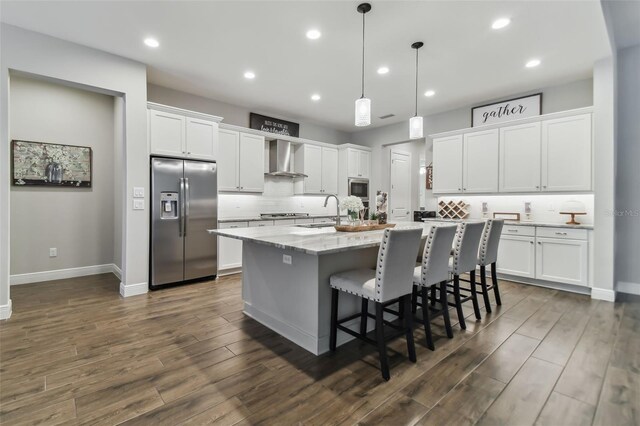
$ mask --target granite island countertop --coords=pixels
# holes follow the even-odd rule
[[[336,215],[334,214],[332,215],[313,215],[293,217],[289,216],[277,217],[271,217],[265,218],[253,216],[254,217],[245,217],[223,218],[218,218],[218,223],[241,222],[269,221],[290,220],[299,219],[321,219],[326,218],[335,219]],[[346,215],[341,215],[341,218],[346,218]]]
[[[505,220],[505,225],[529,226],[536,227],[544,227],[565,228],[580,229],[593,230],[594,226],[591,224],[570,225],[565,223],[540,222],[532,221],[525,221]],[[432,218],[423,218],[422,221],[426,223],[432,222],[441,223],[455,223],[481,221],[486,219],[454,219]]]
[[[212,234],[284,249],[288,249],[314,255],[318,255],[341,252],[378,246],[381,242],[384,230],[359,232],[338,232],[331,226],[320,228],[309,228],[293,225],[280,226],[207,230]],[[397,223],[395,229],[421,228],[423,237],[426,238],[431,227],[439,225],[417,222]]]

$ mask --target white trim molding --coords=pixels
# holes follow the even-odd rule
[[[146,282],[131,284],[125,284],[121,282],[119,289],[120,295],[123,297],[129,297],[144,294],[148,292],[148,283]]]
[[[622,281],[618,281],[617,284],[616,289],[618,292],[636,295],[640,295],[640,283],[628,282]]]
[[[117,278],[121,280],[122,278],[122,271],[120,267],[119,267],[115,264],[113,264],[112,267],[112,272]]]
[[[5,320],[10,318],[12,313],[12,302],[10,298],[7,305],[0,305],[0,320]]]
[[[610,302],[614,302],[615,300],[615,292],[614,290],[598,288],[592,288],[591,291],[591,298],[597,300],[602,300]]]
[[[55,280],[65,279],[107,273],[113,273],[118,276],[122,275],[120,270],[115,264],[104,264],[102,265],[97,265],[81,267],[38,272],[12,275],[10,277],[10,285],[16,285],[32,283]]]

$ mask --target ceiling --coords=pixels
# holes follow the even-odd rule
[[[350,132],[360,130],[354,126],[354,100],[360,96],[361,18],[354,1],[208,1],[116,2],[2,1],[0,18],[4,22],[147,63],[149,82],[242,106],[324,125]],[[426,115],[534,89],[590,77],[594,61],[609,55],[606,31],[599,1],[448,1],[377,1],[367,16],[366,72],[366,94],[372,101],[373,127],[404,121],[414,113],[415,52],[410,46],[415,40],[426,43],[420,51],[419,115]],[[501,30],[491,30],[491,23],[498,17],[511,17],[512,24]],[[304,35],[310,28],[318,28],[323,34],[318,40],[308,40]],[[153,50],[142,43],[148,35],[158,39],[161,46]],[[540,58],[542,65],[528,70],[524,65],[530,58]],[[383,64],[391,69],[387,75],[378,75],[376,69]],[[255,80],[244,79],[243,74],[247,69],[256,72]],[[310,100],[311,93],[319,93],[323,98],[316,103]],[[437,94],[429,99],[422,94],[429,88]],[[384,120],[377,118],[388,114],[396,116]]]

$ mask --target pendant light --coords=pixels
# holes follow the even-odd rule
[[[409,127],[410,139],[417,139],[423,137],[423,117],[418,115],[417,109],[418,101],[418,50],[423,46],[423,42],[416,42],[411,45],[412,48],[416,50],[416,68],[415,99],[415,114],[410,120]]]
[[[361,97],[355,101],[355,125],[359,127],[371,125],[371,100],[365,97],[364,92],[365,54],[365,14],[371,10],[371,4],[367,3],[363,3],[357,6],[357,11],[362,14],[362,81],[362,90]]]

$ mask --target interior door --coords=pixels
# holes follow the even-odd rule
[[[217,244],[216,237],[208,233],[207,229],[215,229],[217,225],[217,194],[216,163],[184,160],[185,197],[184,258],[185,256],[184,271],[184,279],[187,280],[216,275],[217,271]]]
[[[183,176],[183,160],[153,158],[151,165],[152,169],[151,182],[152,197],[151,216],[152,231],[151,236],[151,286],[154,286],[183,281],[184,247],[182,232],[182,213],[180,208],[181,198],[181,183]],[[165,206],[162,199],[176,200],[176,202],[166,201],[170,207]]]
[[[411,154],[406,152],[392,151],[391,154],[390,180],[389,209],[389,218],[390,222],[406,221],[410,219],[411,201]]]

